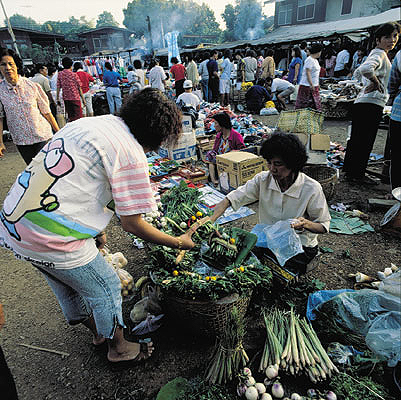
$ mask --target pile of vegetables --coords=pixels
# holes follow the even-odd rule
[[[305,319],[302,319],[291,310],[290,312],[284,312],[277,309],[272,309],[264,313],[264,318],[266,330],[266,338],[264,350],[260,362],[259,371],[265,371],[267,378],[274,379],[278,374],[280,368],[293,375],[305,374],[313,383],[324,380],[328,377],[331,377],[333,372],[339,372],[335,365],[330,359],[322,345],[313,328]]]
[[[239,371],[248,363],[249,359],[243,347],[242,343],[245,332],[243,320],[240,316],[236,307],[234,307],[229,315],[227,324],[214,351],[210,365],[206,374],[206,381],[212,384],[220,384],[228,382],[235,378]]]
[[[217,300],[234,293],[247,294],[257,286],[270,287],[272,278],[271,270],[259,262],[257,258],[250,257],[240,265],[236,266],[234,262],[245,244],[244,235],[239,229],[223,228],[214,224],[199,205],[203,194],[198,190],[187,186],[184,181],[179,185],[169,190],[161,197],[162,209],[144,217],[147,221],[168,234],[179,235],[185,233],[190,227],[197,228],[191,239],[197,244],[191,251],[180,251],[159,245],[147,244],[148,254],[148,268],[155,283],[159,284],[164,294],[192,300]],[[219,269],[207,268],[208,273],[199,273],[205,265]],[[197,264],[203,262],[200,268]]]

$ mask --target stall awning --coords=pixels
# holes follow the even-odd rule
[[[376,15],[340,20],[316,23],[297,25],[285,26],[281,26],[264,37],[260,39],[251,42],[252,45],[259,45],[285,43],[298,42],[303,40],[327,38],[335,35],[365,31],[372,27],[380,25],[388,22],[401,20],[401,8],[397,7]]]

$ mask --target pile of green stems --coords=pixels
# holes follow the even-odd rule
[[[229,315],[227,324],[214,350],[211,361],[208,367],[205,380],[212,384],[223,384],[230,381],[237,376],[240,370],[248,363],[249,359],[242,345],[242,341],[245,334],[244,324],[242,319],[240,316],[236,307],[235,306]]]
[[[259,368],[260,371],[264,371],[269,365],[277,365],[280,369],[290,373],[292,375],[306,374],[313,383],[324,380],[332,375],[333,372],[338,373],[338,370],[328,356],[312,326],[307,322],[305,318],[302,319],[291,310],[290,312],[284,312],[277,309],[273,309],[264,313],[264,318],[266,330],[266,340]]]

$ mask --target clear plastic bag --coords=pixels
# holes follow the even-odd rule
[[[282,220],[270,226],[266,226],[263,230],[266,236],[267,246],[275,255],[280,265],[283,267],[287,260],[303,252],[301,241],[299,237],[291,226],[292,220]]]
[[[393,367],[401,360],[401,298],[380,290],[363,289],[359,291],[344,292],[321,304],[316,309],[319,319],[319,311],[322,310],[326,315],[330,315],[336,322],[356,333],[365,337],[366,345],[377,355],[388,361],[388,366]]]

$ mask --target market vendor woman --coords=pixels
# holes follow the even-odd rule
[[[0,245],[12,250],[18,258],[30,262],[41,272],[55,294],[69,324],[74,325],[81,323],[93,332],[93,344],[100,345],[107,339],[109,362],[139,361],[149,357],[153,349],[152,342],[144,346],[124,340],[123,332],[122,303],[120,281],[116,272],[104,259],[96,246],[95,237],[103,247],[106,239],[103,231],[116,211],[120,217],[122,228],[145,240],[179,249],[190,249],[194,245],[189,234],[173,237],[159,231],[142,218],[141,214],[158,210],[150,184],[148,166],[145,151],[157,150],[161,143],[174,146],[181,133],[181,114],[175,104],[169,100],[157,89],[147,88],[127,98],[119,116],[109,115],[80,119],[65,126],[38,154],[19,176],[5,199],[0,215]]]
[[[217,114],[213,115],[214,126],[217,133],[213,149],[206,154],[206,160],[209,165],[209,175],[211,180],[214,185],[218,185],[218,177],[216,177],[216,156],[235,150],[240,150],[245,147],[244,141],[242,135],[233,129],[230,117],[226,112],[222,112]]]
[[[229,193],[216,207],[211,219],[215,221],[231,205],[234,210],[259,200],[259,223],[272,225],[281,220],[295,219],[299,220],[292,226],[299,234],[304,252],[287,261],[286,266],[294,268],[302,273],[306,271],[306,265],[318,254],[318,246],[317,235],[329,232],[330,216],[327,204],[321,185],[316,181],[301,172],[307,160],[306,149],[294,134],[274,133],[263,143],[260,154],[267,160],[269,171],[259,173],[244,185]]]

